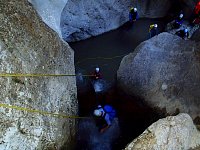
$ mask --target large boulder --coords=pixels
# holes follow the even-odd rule
[[[194,149],[200,146],[200,133],[196,128],[192,121],[191,117],[187,114],[180,114],[176,116],[170,116],[166,118],[162,119],[161,119],[154,123],[150,126],[137,138],[130,143],[125,149],[126,150],[183,150]]]
[[[120,65],[119,69],[117,73],[118,83],[121,89],[125,91],[127,94],[137,96],[144,99],[147,104],[153,108],[158,108],[164,110],[169,114],[173,114],[179,112],[184,112],[189,113],[192,118],[194,119],[200,115],[200,83],[200,62],[200,43],[196,43],[193,41],[186,41],[175,35],[167,33],[162,33],[142,43],[136,48],[134,52],[124,57]]]
[[[0,77],[0,94],[0,149],[3,150],[22,150],[27,149],[32,150],[39,149],[59,149],[65,145],[66,145],[66,149],[70,149],[70,145],[74,137],[76,124],[75,119],[68,119],[51,115],[37,113],[40,111],[72,116],[77,115],[76,82],[75,77],[69,76],[71,77]],[[41,74],[74,74],[74,53],[67,43],[63,42],[56,33],[52,31],[49,27],[45,25],[34,10],[26,0],[0,0],[0,70],[0,74],[4,73]],[[9,104],[10,108],[6,108]]]

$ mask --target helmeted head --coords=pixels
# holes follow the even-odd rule
[[[99,72],[100,68],[99,70],[99,67],[96,67],[95,70],[97,72]]]
[[[134,12],[137,12],[137,8],[134,8]]]
[[[154,27],[157,28],[159,26],[156,24],[154,24]]]
[[[134,7],[132,7],[131,6],[130,11],[133,11],[134,9]]]
[[[99,117],[103,114],[102,113],[100,110],[96,109],[95,111],[94,109],[94,115],[98,117]]]
[[[188,29],[184,29],[184,32],[187,33],[188,31]]]
[[[181,13],[179,16],[179,18],[183,18],[183,14]]]

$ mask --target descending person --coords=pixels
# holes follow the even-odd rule
[[[113,120],[116,116],[116,111],[112,106],[108,105],[106,105],[103,107],[100,105],[98,105],[98,108],[94,110],[94,115],[102,119],[99,130],[100,130],[101,134],[102,133],[111,126]]]
[[[129,20],[131,23],[137,20],[138,19],[138,15],[137,8],[134,8],[132,7],[129,12]]]
[[[158,34],[157,27],[159,26],[157,24],[154,24],[150,25],[149,31],[150,37],[150,38]]]
[[[96,80],[99,79],[103,78],[102,77],[101,73],[100,72],[100,68],[98,67],[96,67],[94,73],[92,74],[92,78]]]
[[[189,37],[189,34],[188,29],[183,29],[178,31],[177,30],[176,35],[180,36],[182,39],[185,39]]]
[[[183,16],[185,16],[181,13],[179,16],[179,17],[176,18],[174,23],[173,26],[173,27],[177,29],[180,28],[183,22]]]

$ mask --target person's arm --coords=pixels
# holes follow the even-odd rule
[[[108,124],[99,131],[102,133],[111,126],[111,122],[110,118],[108,114],[106,114],[104,120],[105,118],[106,123]]]
[[[106,126],[100,130],[100,133],[102,133],[111,126],[109,125]]]

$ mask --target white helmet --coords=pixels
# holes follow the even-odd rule
[[[98,117],[100,117],[102,113],[101,112],[101,111],[97,109],[95,110],[94,111],[94,115]]]
[[[156,24],[154,24],[154,27],[157,28],[159,26]]]
[[[187,33],[188,31],[188,29],[184,29],[184,32]]]
[[[95,72],[99,72],[100,69],[98,67],[94,69],[97,71]]]
[[[137,8],[134,8],[134,12],[138,11],[137,10]]]
[[[183,18],[183,14],[182,13],[178,16],[181,18]]]

